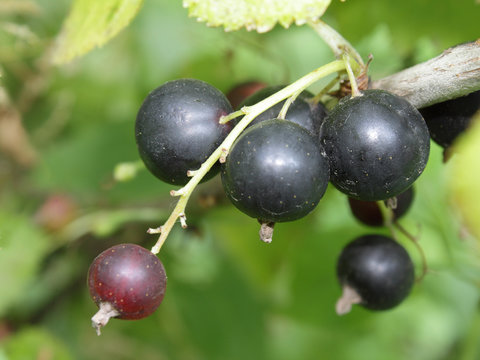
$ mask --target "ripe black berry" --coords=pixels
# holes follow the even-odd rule
[[[328,162],[323,155],[321,147],[315,139],[308,131],[296,124],[285,120],[274,119],[262,122],[246,130],[235,142],[222,169],[222,182],[227,195],[235,206],[248,215],[265,223],[291,221],[301,218],[313,210],[326,190],[329,175]]]
[[[419,110],[426,122],[432,139],[438,144],[444,148],[450,147],[454,140],[468,127],[473,116],[480,108],[480,90],[465,96],[439,103],[430,106]]]
[[[381,226],[385,223],[380,209],[377,202],[373,201],[364,201],[351,198],[348,198],[350,209],[355,218],[361,222],[369,226]],[[396,207],[392,209],[393,211],[393,219],[395,220],[401,218],[409,209],[412,203],[414,194],[413,186],[402,193],[396,196]]]
[[[140,319],[151,315],[158,307],[163,299],[166,286],[166,274],[162,263],[154,254],[142,247],[134,244],[121,244],[107,249],[95,258],[89,269],[88,276],[88,283],[91,296],[100,309],[92,319],[92,324],[100,335],[100,328],[105,325],[112,316],[121,319]]]
[[[380,235],[367,235],[355,239],[344,248],[337,262],[337,276],[344,291],[336,306],[337,313],[341,315],[349,312],[352,304],[359,304],[366,308],[373,310],[386,310],[394,307],[404,300],[409,294],[414,282],[414,267],[410,257],[404,248],[391,238]]]
[[[323,122],[321,129],[321,140],[330,162],[331,182],[341,191],[353,198],[368,201],[384,200],[395,196],[406,190],[422,173],[428,161],[430,141],[428,129],[421,115],[412,105],[402,98],[382,90],[365,90],[361,96],[342,99]]]
[[[218,123],[220,117],[232,112],[232,108],[224,95],[214,87],[202,81],[193,79],[180,79],[167,82],[153,91],[147,96],[139,110],[136,121],[135,134],[140,156],[149,170],[160,179],[168,183],[182,185],[188,183],[187,171],[197,169],[220,144],[228,134],[231,128],[230,124],[222,125]],[[217,163],[204,178],[204,181],[214,176],[220,170]]]
[[[290,106],[286,114],[285,119],[295,123],[303,127],[315,135],[318,135],[320,126],[327,113],[325,106],[321,103],[312,104],[308,100],[314,96],[308,91],[303,91]],[[258,91],[244,100],[240,107],[253,105],[281,90],[285,86],[269,86]],[[248,126],[252,126],[266,120],[277,118],[286,100],[284,100],[270,108],[256,117]]]
[[[229,100],[231,104],[233,109],[238,109],[241,103],[247,98],[267,85],[263,83],[258,81],[249,81],[247,82],[241,83],[235,86],[227,92],[226,96],[228,100]]]

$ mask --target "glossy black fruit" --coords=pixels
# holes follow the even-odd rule
[[[328,162],[322,153],[322,149],[315,139],[308,131],[296,124],[285,120],[274,119],[265,121],[245,130],[234,144],[222,169],[222,180],[225,192],[234,205],[244,213],[263,222],[279,222],[296,220],[304,216],[314,209],[325,192],[329,177]]]
[[[99,334],[101,327],[105,325],[111,317],[131,320],[144,318],[152,314],[158,307],[163,299],[166,286],[166,274],[162,263],[155,255],[143,247],[133,244],[121,244],[109,248],[96,257],[89,268],[88,277],[88,283],[91,296],[100,309],[91,321]]]
[[[404,248],[391,238],[380,235],[367,235],[355,239],[344,248],[337,262],[337,275],[343,290],[342,296],[337,303],[337,313],[344,314],[350,311],[352,304],[359,304],[366,308],[373,310],[385,310],[395,307],[405,299],[410,292],[414,282],[414,266],[410,257]]]
[[[231,104],[233,109],[239,109],[242,102],[247,98],[266,86],[266,84],[262,82],[256,81],[250,81],[242,83],[235,86],[229,90],[226,94],[227,99],[229,100]]]
[[[438,144],[444,148],[450,147],[456,138],[467,129],[474,114],[480,110],[480,91],[476,91],[468,95],[429,106],[420,110],[427,124],[432,139]]]
[[[350,209],[355,218],[366,225],[376,227],[384,225],[384,220],[380,209],[377,202],[373,201],[364,201],[351,198],[348,198]],[[393,219],[395,220],[401,218],[408,210],[412,204],[414,195],[413,186],[402,193],[396,196],[396,206],[393,210]]]
[[[295,123],[303,127],[315,135],[318,135],[320,126],[327,113],[325,106],[321,103],[312,104],[308,100],[314,96],[309,91],[303,91],[290,106],[286,114],[285,119]],[[253,105],[282,89],[285,86],[268,86],[256,92],[243,101],[240,107]],[[284,100],[263,112],[252,121],[249,126],[252,126],[266,120],[277,118],[286,100]]]
[[[342,99],[322,123],[320,138],[330,162],[331,182],[341,191],[353,198],[366,201],[384,200],[395,196],[408,189],[424,170],[429,156],[430,140],[428,129],[421,115],[412,105],[402,98],[382,90],[365,90],[361,96]]]
[[[194,79],[181,79],[167,82],[150,93],[144,101],[137,115],[135,132],[139,153],[146,166],[156,177],[168,183],[182,185],[188,183],[187,171],[197,169],[221,143],[228,134],[231,128],[230,124],[222,125],[218,123],[220,117],[233,111],[230,104],[224,95],[214,87],[202,81]],[[203,180],[211,179],[219,170],[219,165],[215,165],[209,172]]]

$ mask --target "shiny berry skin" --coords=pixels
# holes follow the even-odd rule
[[[385,310],[393,308],[403,301],[409,294],[414,283],[414,265],[407,251],[393,239],[382,235],[367,235],[357,238],[348,244],[342,251],[337,263],[337,274],[339,281],[343,288],[343,294],[337,305],[337,312],[342,315],[350,310],[352,304],[358,303],[364,307],[373,310]]]
[[[139,245],[131,244],[120,244],[106,250],[96,257],[89,268],[88,277],[88,284],[91,297],[100,308],[99,314],[106,305],[116,311],[116,315],[108,317],[104,322],[97,323],[92,319],[97,330],[107,322],[110,317],[132,320],[147,317],[155,311],[163,300],[166,286],[166,274],[162,263],[154,254]]]
[[[188,183],[187,171],[197,169],[221,143],[231,130],[231,124],[222,125],[218,123],[221,116],[226,115],[232,111],[231,105],[223,94],[214,87],[205,82],[194,79],[180,79],[167,82],[151,92],[146,98],[140,108],[136,118],[135,131],[136,140],[140,156],[150,172],[163,181],[171,184],[182,185]],[[207,180],[219,172],[219,164],[216,164],[202,180]]]
[[[257,81],[247,81],[249,82],[244,82],[237,85],[230,89],[226,94],[227,99],[229,100],[231,104],[233,109],[239,109],[240,104],[247,98],[259,90],[265,87],[267,84]]]
[[[462,97],[435,104],[425,108],[419,109],[426,122],[430,132],[431,138],[438,144],[444,148],[450,147],[456,138],[467,129],[473,116],[480,108],[480,90]]]
[[[311,104],[308,100],[314,96],[309,91],[303,91],[290,106],[286,114],[285,119],[295,123],[303,127],[318,137],[320,126],[327,113],[325,106],[321,103]],[[253,105],[281,90],[285,86],[269,86],[258,91],[243,101],[240,107]],[[284,100],[270,108],[256,117],[248,126],[252,126],[266,120],[277,118],[286,100]]]
[[[232,147],[221,172],[222,180],[225,192],[234,205],[244,213],[263,222],[280,222],[296,220],[306,215],[315,208],[326,189],[329,175],[328,162],[325,158],[321,147],[316,140],[308,131],[296,124],[285,120],[272,119],[258,124],[245,130],[236,141]]]
[[[322,123],[320,138],[330,162],[331,182],[338,189],[352,198],[367,201],[385,200],[401,193],[411,186],[424,170],[429,156],[430,140],[428,129],[420,113],[408,102],[402,98],[382,90],[364,90],[362,96],[343,98]]]
[[[351,198],[348,198],[350,209],[355,218],[364,224],[369,226],[376,227],[383,226],[384,222],[382,213],[376,201],[364,201]],[[413,186],[402,193],[396,196],[396,206],[393,210],[393,219],[395,220],[401,218],[409,209],[413,201],[414,194]]]

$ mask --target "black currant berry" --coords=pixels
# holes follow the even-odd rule
[[[366,225],[375,227],[382,226],[384,222],[383,216],[377,202],[373,201],[364,201],[351,198],[348,198],[350,209],[355,218]],[[393,220],[401,218],[409,209],[412,203],[414,194],[413,186],[395,197],[396,201],[395,208],[392,209],[393,213]]]
[[[336,310],[339,315],[348,313],[351,309],[352,304],[359,304],[366,308],[373,310],[385,310],[393,308],[403,301],[409,294],[414,282],[414,267],[411,259],[406,250],[394,240],[388,237],[380,235],[366,235],[356,239],[348,244],[343,250],[337,262],[337,275],[343,290],[342,297],[337,301]]]
[[[147,96],[139,110],[136,121],[135,134],[140,155],[146,166],[156,177],[170,184],[184,185],[188,182],[187,171],[197,169],[221,143],[228,134],[231,128],[230,124],[222,125],[218,123],[221,116],[226,115],[232,111],[230,104],[224,95],[214,87],[202,81],[194,79],[181,79],[167,82],[153,91]],[[220,171],[217,163],[204,178],[206,181]]]
[[[322,148],[311,134],[301,126],[285,120],[273,119],[258,124],[245,130],[233,145],[221,172],[224,189],[227,195],[236,207],[251,217],[259,219],[262,223],[291,221],[301,218],[313,210],[326,190],[329,176],[328,162],[322,153]]]
[[[318,135],[320,126],[327,113],[325,106],[321,103],[312,104],[308,100],[314,96],[308,91],[303,91],[290,106],[286,114],[285,119],[295,123],[303,127],[315,135]],[[240,107],[253,105],[281,90],[285,86],[269,86],[258,91],[244,100]],[[284,100],[270,108],[256,117],[248,126],[252,126],[266,120],[277,118],[286,100]]]
[[[247,98],[259,90],[265,87],[267,84],[257,81],[250,81],[242,83],[235,86],[227,92],[226,96],[228,100],[229,100],[231,104],[233,109],[239,109],[240,104]]]
[[[455,139],[463,132],[467,129],[473,116],[480,108],[480,91],[476,91],[468,95],[429,106],[420,110],[427,124],[432,139],[438,144],[444,148],[450,147]]]
[[[353,198],[366,201],[377,201],[394,197],[409,188],[424,170],[429,156],[430,140],[428,129],[421,115],[412,105],[402,98],[382,90],[364,90],[361,96],[342,99],[323,122],[321,129],[321,140],[330,162],[331,182],[341,191]]]
[[[133,244],[120,244],[107,249],[95,258],[89,269],[88,276],[88,283],[91,297],[99,307],[99,311],[92,318],[92,324],[100,335],[100,328],[105,325],[111,317],[131,320],[144,318],[152,314],[158,307],[163,299],[166,286],[166,274],[162,263],[155,255],[143,247]]]

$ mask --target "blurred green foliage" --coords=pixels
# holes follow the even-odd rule
[[[443,165],[441,149],[434,144],[426,171],[417,182],[415,204],[401,224],[419,237],[431,271],[403,304],[390,312],[372,313],[358,307],[344,317],[335,316],[334,305],[340,291],[335,276],[335,261],[343,246],[355,237],[373,231],[353,220],[345,197],[331,187],[317,209],[301,221],[277,225],[273,244],[267,245],[258,241],[258,224],[226,203],[218,179],[199,186],[188,208],[188,230],[174,229],[160,255],[169,277],[165,300],[154,316],[135,322],[112,320],[99,338],[91,327],[90,318],[96,310],[84,282],[89,264],[101,250],[121,242],[136,242],[148,248],[157,240],[144,231],[162,223],[172,208],[171,187],[159,182],[144,170],[128,182],[116,182],[112,176],[117,163],[138,161],[133,129],[136,113],[145,95],[166,80],[182,77],[200,78],[225,91],[240,82],[253,79],[273,84],[289,82],[334,59],[328,48],[309,27],[277,28],[263,35],[244,31],[225,33],[190,19],[179,1],[146,1],[133,23],[105,46],[66,66],[53,67],[47,59],[72,2],[64,0],[0,1],[0,90],[9,98],[1,97],[0,133],[8,130],[14,144],[0,149],[0,359],[235,359],[430,360],[474,360],[480,357],[479,277],[480,273],[478,244],[465,230],[451,204],[447,180],[460,154]],[[479,5],[473,1],[443,1],[440,7],[435,0],[392,2],[359,0],[333,3],[323,18],[353,43],[363,56],[375,55],[370,68],[373,79],[435,56],[448,46],[478,38]],[[421,272],[421,258],[408,238],[400,237]],[[206,206],[212,198],[218,203],[213,207]],[[21,126],[5,127],[7,121]]]

